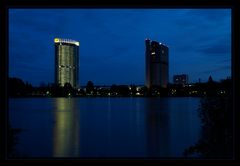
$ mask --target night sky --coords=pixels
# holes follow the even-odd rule
[[[88,80],[92,80],[95,85],[130,84],[134,84],[139,85],[144,84],[145,76],[145,39],[149,38],[165,44],[169,47],[169,81],[172,82],[172,76],[176,74],[188,73],[190,82],[197,82],[199,77],[203,83],[211,75],[214,80],[218,81],[231,75],[231,9],[124,9],[9,9],[9,76],[19,78],[30,83],[35,86],[39,86],[41,82],[48,83],[54,83],[54,37],[76,40],[80,42],[79,54],[80,58],[80,85],[86,85]]]

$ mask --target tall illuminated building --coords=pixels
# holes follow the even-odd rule
[[[65,83],[70,83],[72,87],[76,87],[75,88],[78,86],[79,76],[79,42],[74,40],[66,39],[55,38],[54,40],[55,48],[55,84],[57,84],[61,86],[64,86]]]
[[[167,46],[163,44],[156,41],[151,41],[150,39],[146,39],[145,42],[146,49],[145,56],[145,62],[146,72],[145,70],[146,78],[145,83],[148,89],[149,88],[150,90],[151,87],[156,86],[167,87],[169,75],[169,50]]]

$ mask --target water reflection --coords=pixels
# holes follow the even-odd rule
[[[28,99],[11,99],[10,108],[10,125],[14,128],[21,128],[26,131],[19,134],[19,145],[16,149],[22,154],[33,157],[151,157],[182,157],[182,153],[186,147],[193,145],[198,140],[199,132],[199,118],[196,111],[200,100],[196,98],[40,98]]]
[[[136,128],[137,138],[140,138],[141,136],[141,122],[142,124],[141,117],[141,107],[140,102],[143,102],[140,100],[136,100],[135,105],[136,106],[134,106],[136,110],[135,115],[135,124]]]
[[[161,99],[161,100],[157,98],[148,98],[150,99],[146,99],[146,121],[147,151],[147,156],[152,157],[168,157],[171,155],[170,152],[170,146],[169,139],[170,135],[169,116],[169,105],[168,100]]]
[[[55,121],[53,128],[53,157],[78,157],[79,155],[79,120],[78,111],[76,107],[76,104],[74,99],[66,98],[57,98],[55,103],[56,105],[54,112],[54,123]]]

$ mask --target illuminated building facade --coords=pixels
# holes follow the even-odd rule
[[[154,86],[158,86],[166,88],[168,83],[169,73],[169,65],[168,61],[169,57],[168,58],[169,52],[169,50],[167,46],[163,44],[156,41],[151,41],[150,39],[146,39],[145,42],[146,49],[145,56],[146,78],[145,83],[148,89]]]
[[[173,76],[173,80],[174,84],[179,84],[184,85],[188,84],[188,75],[184,74],[180,74],[182,75],[175,75]]]
[[[56,38],[54,39],[55,47],[55,84],[57,84],[61,86],[64,86],[65,83],[70,83],[72,87],[76,87],[75,88],[78,86],[79,74],[79,42],[78,42],[74,40],[66,39],[62,39]]]

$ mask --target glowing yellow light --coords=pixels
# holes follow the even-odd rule
[[[61,43],[59,44],[64,43],[69,43],[74,44],[78,46],[81,44],[77,41],[69,39],[65,39],[55,38],[54,41],[56,43]]]
[[[59,38],[55,38],[54,41],[55,43],[59,42]]]

